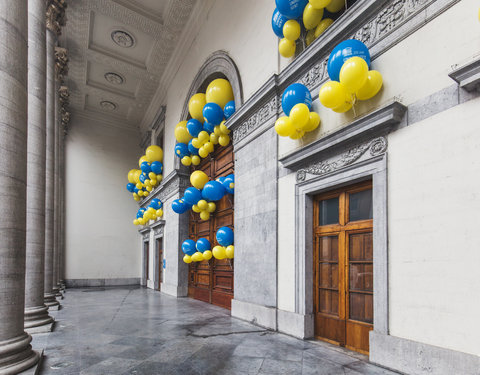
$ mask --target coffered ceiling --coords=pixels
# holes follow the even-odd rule
[[[68,2],[67,21],[60,43],[68,49],[69,57],[69,68],[67,83],[71,93],[70,100],[72,113],[95,118],[123,127],[136,128],[142,123],[145,113],[157,91],[178,44],[183,30],[189,19],[198,0],[74,0]]]

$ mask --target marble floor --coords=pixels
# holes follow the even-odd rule
[[[62,302],[63,308],[57,312],[52,312],[56,320],[54,331],[48,334],[34,334],[33,348],[44,349],[44,358],[40,375],[92,375],[113,374],[118,375],[181,374],[321,374],[397,374],[370,364],[364,356],[321,342],[300,340],[281,334],[275,333],[230,317],[229,311],[201,302],[187,298],[177,299],[145,288],[91,288],[87,289],[68,289]]]

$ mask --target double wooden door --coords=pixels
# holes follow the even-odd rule
[[[234,294],[234,264],[233,259],[228,259],[218,260],[213,258],[208,261],[196,262],[189,263],[189,272],[188,295],[193,298],[217,305],[229,309],[231,308],[231,300]],[[216,202],[216,211],[212,213],[208,221],[201,220],[198,213],[190,211],[189,232],[189,238],[196,241],[199,238],[207,238],[211,242],[212,248],[217,245],[215,235],[217,230],[221,227],[226,226],[234,228],[234,204],[233,195],[228,194],[220,200]],[[210,180],[225,176],[234,172],[234,162],[233,145],[226,147],[219,147],[207,158],[198,166],[194,169],[204,171],[210,178]]]
[[[157,251],[158,261],[158,281],[157,279],[158,285],[158,290],[161,290],[162,277],[163,273],[163,237],[161,237],[156,240]]]
[[[369,332],[373,327],[373,253],[372,186],[370,181],[320,195],[315,198],[314,213],[314,285],[315,337],[367,354],[369,350]]]

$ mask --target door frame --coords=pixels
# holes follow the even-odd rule
[[[314,307],[313,250],[313,218],[314,196],[327,192],[334,189],[344,187],[368,180],[372,180],[373,208],[373,250],[374,258],[373,262],[374,282],[374,331],[388,335],[388,249],[387,216],[387,155],[384,153],[327,174],[318,176],[309,174],[297,179],[295,190],[296,195],[295,210],[297,214],[295,228],[295,279],[296,283],[295,294],[295,307],[296,313],[305,316],[304,337],[314,337]]]

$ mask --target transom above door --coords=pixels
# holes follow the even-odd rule
[[[314,293],[315,337],[327,341],[367,354],[369,350],[369,332],[373,327],[373,220],[372,185],[369,181],[316,196],[314,200],[314,228],[313,232],[314,252],[313,270],[314,274]]]

